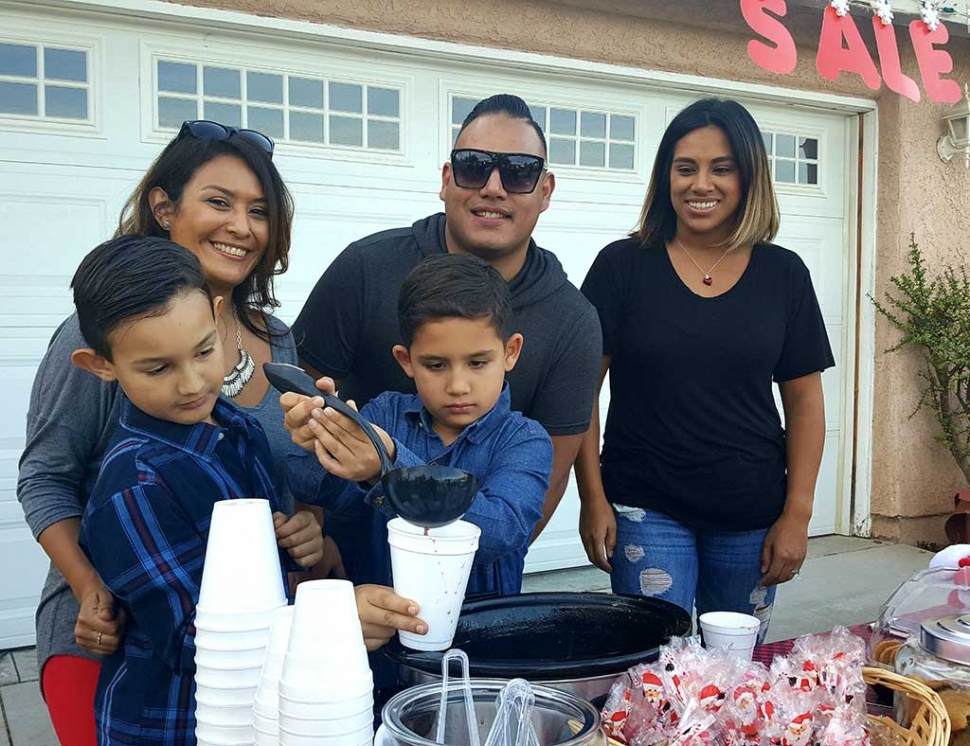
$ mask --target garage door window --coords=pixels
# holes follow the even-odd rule
[[[763,131],[763,137],[771,166],[774,179],[777,184],[784,184],[816,186],[819,184],[819,138],[790,133]]]
[[[89,54],[86,50],[44,45],[0,42],[0,114],[49,120],[86,123],[90,121],[89,88]]]
[[[278,140],[304,144],[325,145],[382,151],[401,152],[401,92],[399,88],[249,69],[222,67],[190,62],[159,59],[156,68],[156,92],[158,127],[164,129],[177,129],[184,120],[202,118],[218,121],[228,125],[255,129]]]
[[[545,132],[549,147],[548,157],[550,164],[621,171],[634,171],[636,164],[636,119],[633,115],[596,110],[529,104],[533,118]],[[452,143],[457,139],[457,134],[465,118],[472,110],[478,99],[454,96],[452,100]]]

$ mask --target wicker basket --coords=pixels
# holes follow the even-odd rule
[[[881,685],[895,692],[902,693],[914,702],[910,703],[915,706],[915,713],[908,727],[904,727],[888,717],[869,716],[872,722],[893,732],[901,746],[948,746],[951,733],[950,722],[942,701],[935,691],[918,681],[880,668],[866,667],[863,671],[864,680],[869,685]]]
[[[899,746],[948,746],[951,732],[949,719],[939,696],[932,689],[913,679],[880,668],[864,667],[863,677],[867,685],[881,685],[893,691],[902,693],[914,701],[916,713],[908,727],[904,727],[888,717],[870,716],[870,721],[874,724],[892,731]],[[609,746],[624,746],[618,741],[608,737]],[[578,723],[570,723],[576,733]]]

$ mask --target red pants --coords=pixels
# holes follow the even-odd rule
[[[94,702],[101,664],[91,660],[73,656],[60,655],[51,657],[44,666],[42,678],[42,688],[53,726],[61,746],[97,746],[94,713]]]

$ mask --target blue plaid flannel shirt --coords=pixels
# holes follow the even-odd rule
[[[246,497],[267,498],[273,511],[279,510],[279,500],[271,480],[272,464],[268,442],[258,422],[221,399],[212,413],[221,426],[204,424],[185,426],[153,418],[125,400],[117,429],[102,462],[101,471],[82,520],[80,542],[103,581],[129,616],[122,649],[104,660],[94,702],[99,746],[163,744],[167,746],[195,745],[194,621],[203,569],[207,537],[214,501]],[[294,566],[285,552],[281,553],[285,570]]]

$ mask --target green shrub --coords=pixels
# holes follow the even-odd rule
[[[932,408],[940,427],[940,432],[935,438],[946,446],[970,485],[970,399],[967,392],[970,387],[970,281],[965,265],[955,269],[949,265],[936,279],[928,279],[925,261],[913,234],[910,245],[908,272],[889,279],[896,291],[887,292],[885,306],[869,296],[878,311],[903,333],[900,342],[885,351],[890,352],[909,346],[918,350],[925,366],[920,375],[923,385],[917,407],[913,414],[923,408]]]

